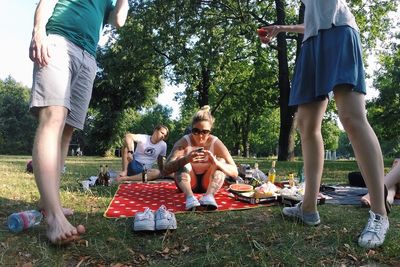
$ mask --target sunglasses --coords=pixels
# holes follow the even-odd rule
[[[206,130],[202,129],[204,130],[197,128],[192,128],[191,132],[192,132],[193,135],[200,135],[198,134],[207,135],[211,133],[211,131],[210,130]]]

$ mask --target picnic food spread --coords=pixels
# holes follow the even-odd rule
[[[229,186],[229,188],[231,191],[238,192],[248,192],[253,190],[253,186],[252,185],[244,184],[233,184]]]
[[[272,182],[268,181],[254,188],[252,185],[241,183],[237,184],[233,184],[229,186],[229,190],[234,198],[241,201],[248,202],[252,204],[268,203],[277,202],[281,202],[285,204],[292,205],[302,200],[304,193],[304,183],[297,185],[288,181],[284,182],[270,183]]]

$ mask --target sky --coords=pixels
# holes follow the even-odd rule
[[[32,83],[32,74],[33,64],[29,57],[29,47],[33,25],[33,19],[36,6],[39,0],[0,0],[0,31],[0,79],[4,79],[9,76],[13,77],[17,81],[30,88]],[[160,104],[171,107],[173,110],[172,116],[175,120],[179,115],[179,106],[177,102],[173,100],[176,92],[183,89],[178,87],[166,85],[163,93],[159,96],[157,100]]]

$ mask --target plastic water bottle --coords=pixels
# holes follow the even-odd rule
[[[24,211],[16,213],[10,214],[7,220],[8,227],[11,232],[17,233],[34,226],[39,224],[42,220],[43,216],[41,212],[37,210],[27,210],[29,211]]]

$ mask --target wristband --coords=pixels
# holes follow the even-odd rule
[[[133,155],[134,153],[134,151],[130,150],[127,152]]]

